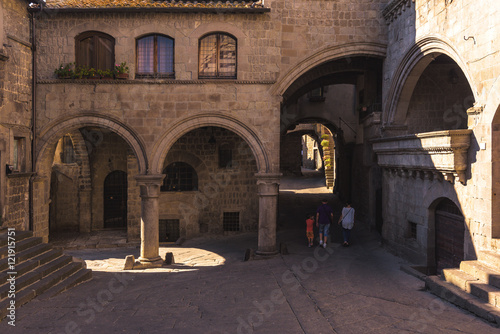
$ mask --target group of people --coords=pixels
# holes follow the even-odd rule
[[[327,247],[328,235],[329,235],[330,225],[333,221],[333,209],[328,204],[328,200],[323,199],[321,205],[317,208],[316,215],[310,214],[306,221],[306,234],[308,241],[308,247],[312,247],[314,238],[314,222],[316,222],[316,226],[319,230],[319,245],[325,248]],[[337,223],[342,226],[343,240],[343,246],[348,248],[349,244],[351,230],[354,226],[355,214],[355,210],[351,206],[350,202],[347,202]]]

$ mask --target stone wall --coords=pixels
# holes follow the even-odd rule
[[[223,212],[239,212],[241,232],[257,231],[258,213],[258,203],[256,179],[254,175],[257,171],[254,157],[249,147],[242,139],[232,132],[218,127],[209,127],[191,131],[178,140],[173,146],[165,160],[164,167],[174,162],[185,162],[195,169],[198,179],[198,190],[192,191],[162,191],[160,195],[160,219],[179,219],[181,237],[193,237],[201,233],[224,234],[222,220]],[[219,167],[218,150],[222,147],[229,147],[232,151],[232,166],[227,168]],[[208,143],[212,135],[216,143]]]
[[[31,70],[32,62],[29,26],[29,17],[26,9],[27,2],[19,0],[4,0],[0,5],[0,209],[1,221],[0,225],[18,228],[23,230],[29,227],[29,175],[6,176],[6,164],[14,165],[14,137],[24,137],[23,169],[18,172],[31,172],[30,126],[31,122],[31,94],[32,90],[31,77]]]
[[[491,143],[491,123],[500,103],[497,80],[500,74],[500,55],[494,41],[498,39],[500,2],[492,0],[478,2],[470,0],[448,2],[444,1],[418,0],[414,1],[398,0],[391,3],[401,9],[386,13],[389,30],[389,41],[384,78],[384,126],[388,127],[406,124],[408,128],[400,128],[405,132],[427,131],[438,123],[443,127],[446,115],[443,110],[458,108],[462,113],[474,103],[476,109],[468,121],[468,127],[473,130],[468,156],[467,180],[464,186],[458,182],[452,184],[435,179],[423,181],[401,180],[384,173],[384,236],[407,253],[413,253],[412,258],[423,261],[423,257],[431,258],[425,252],[432,249],[432,243],[419,238],[415,249],[409,250],[400,234],[407,224],[407,212],[422,218],[417,227],[423,231],[432,228],[433,211],[432,200],[440,196],[451,199],[459,208],[465,217],[467,226],[465,258],[472,258],[476,251],[498,248],[498,242],[491,237],[495,222],[492,218],[492,208],[497,205],[492,199],[492,161],[497,150]],[[455,93],[445,81],[449,78],[447,66],[441,64],[438,71],[432,63],[440,54],[448,56],[464,75],[463,80],[469,88],[460,88],[461,94]],[[419,86],[418,80],[424,80],[425,71],[433,71],[433,78],[440,77],[439,81]],[[422,110],[430,120],[425,127],[420,117]],[[430,92],[431,84],[444,93]],[[420,109],[421,103],[429,103]],[[421,254],[416,256],[419,246]],[[406,106],[411,96],[412,102]],[[390,137],[390,130],[385,133]]]

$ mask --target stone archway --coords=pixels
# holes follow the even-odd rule
[[[239,120],[223,114],[201,114],[186,118],[172,126],[172,130],[164,134],[155,146],[151,165],[152,175],[144,175],[137,179],[141,187],[141,195],[144,201],[148,201],[149,213],[143,210],[143,216],[148,216],[142,220],[144,233],[141,238],[141,261],[150,265],[157,265],[159,261],[158,254],[158,200],[160,186],[164,176],[161,174],[164,161],[168,153],[176,141],[192,130],[207,127],[220,127],[232,131],[246,142],[252,152],[256,162],[257,171],[256,175],[259,200],[258,247],[257,252],[263,254],[276,254],[276,235],[277,201],[279,178],[277,163],[272,164],[269,156],[272,145],[265,145],[260,139],[257,132]]]
[[[340,45],[330,45],[321,50],[317,50],[312,54],[307,56],[302,59],[286,73],[281,78],[271,89],[271,94],[283,96],[286,90],[303,75],[319,65],[328,62],[344,58],[348,60],[351,58],[361,56],[377,58],[385,58],[387,46],[381,43],[347,43]]]
[[[39,137],[37,138],[36,155],[36,165],[37,177],[34,181],[34,218],[33,231],[35,236],[43,237],[44,241],[48,241],[49,231],[49,214],[51,175],[52,165],[57,141],[67,133],[73,134],[75,141],[76,154],[83,155],[88,154],[89,141],[93,138],[91,134],[86,138],[81,138],[74,133],[78,134],[78,129],[86,127],[98,127],[114,133],[123,139],[130,147],[137,159],[139,172],[145,172],[148,167],[147,159],[142,141],[132,131],[121,124],[112,120],[101,117],[93,116],[81,116],[77,117],[62,119],[50,124],[40,131]],[[90,186],[88,182],[90,170],[89,171],[88,160],[83,159],[82,168],[82,172],[85,177],[79,180],[87,184],[80,184],[83,188],[84,196],[80,198],[80,207],[84,204],[90,207],[91,205],[89,198],[90,194]],[[90,231],[90,213],[85,210],[80,209],[80,220],[83,220],[80,225],[80,231],[86,232]]]
[[[445,55],[451,58],[460,68],[469,84],[470,87],[475,87],[472,77],[468,73],[467,67],[457,52],[452,45],[441,37],[433,36],[428,36],[417,41],[408,51],[403,58],[399,66],[393,76],[391,85],[385,98],[383,119],[384,125],[403,124],[406,116],[415,87],[423,72],[434,59],[439,55]],[[477,92],[472,92],[475,100],[477,98]]]
[[[272,165],[268,156],[269,154],[268,149],[260,139],[257,133],[241,121],[222,114],[203,114],[193,116],[183,120],[172,126],[172,130],[162,136],[155,147],[151,162],[151,170],[155,173],[160,174],[162,170],[162,166],[166,156],[173,144],[182,136],[192,130],[202,127],[212,126],[221,127],[234,132],[245,140],[254,154],[257,164],[258,173],[269,173],[276,172],[276,167]]]

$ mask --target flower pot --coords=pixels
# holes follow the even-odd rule
[[[116,74],[116,78],[119,79],[128,79],[129,75],[129,73],[119,73],[121,74]]]

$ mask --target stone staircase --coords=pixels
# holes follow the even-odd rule
[[[426,287],[434,294],[485,319],[500,326],[500,254],[489,251],[483,251],[478,254],[478,260],[470,261],[462,261],[459,268],[443,269],[442,277],[434,276],[430,276],[426,278]]]
[[[15,232],[14,238],[15,242],[14,254],[8,244],[13,240],[8,238],[8,230],[0,230],[0,320],[9,314],[8,308],[12,300],[15,300],[15,306],[16,310],[22,305],[42,294],[48,298],[55,295],[92,278],[91,270],[86,269],[83,262],[74,262],[72,257],[63,254],[61,250],[54,250],[50,244],[43,243],[41,238],[33,237],[32,232],[22,231],[9,231],[10,233]],[[10,294],[15,288],[15,298],[11,298]],[[11,284],[10,278],[15,277],[15,284]],[[13,267],[10,266],[15,258],[15,263]]]

